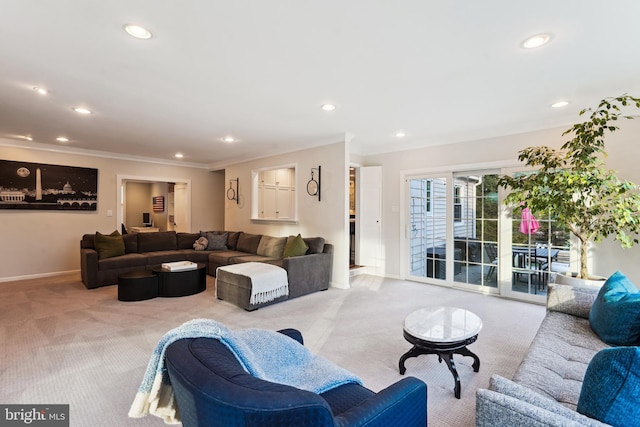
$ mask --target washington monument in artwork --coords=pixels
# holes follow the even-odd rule
[[[42,200],[42,187],[41,176],[41,172],[40,168],[36,168],[36,200]]]

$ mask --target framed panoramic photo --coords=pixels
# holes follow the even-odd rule
[[[35,163],[15,161],[0,160],[0,209],[55,210],[70,210],[93,211],[97,210],[97,200],[98,170],[96,169]]]

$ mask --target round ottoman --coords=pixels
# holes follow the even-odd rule
[[[154,298],[158,296],[158,278],[153,272],[145,270],[140,270],[121,274],[118,278],[118,300],[123,301],[140,301]]]

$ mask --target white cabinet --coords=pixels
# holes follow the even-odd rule
[[[258,190],[259,194],[259,218],[264,219],[294,219],[295,188],[292,184],[294,180],[292,176],[294,170],[290,168],[288,169],[278,169],[263,171],[260,173],[260,177]]]
[[[291,187],[293,170],[292,168],[285,168],[281,169],[265,170],[260,173],[260,184],[270,186]]]

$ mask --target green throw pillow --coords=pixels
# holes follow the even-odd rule
[[[602,341],[611,345],[640,345],[640,291],[622,272],[618,271],[606,280],[591,308],[589,316],[590,326]]]
[[[640,359],[640,347],[614,347],[601,350],[592,359],[586,371],[577,407],[577,412],[605,423],[616,426],[628,426],[637,425],[640,418]]]
[[[283,257],[285,258],[305,255],[309,247],[304,241],[300,233],[296,236],[289,236],[286,244],[284,249],[284,253]]]
[[[104,235],[97,231],[95,235],[94,243],[99,259],[104,259],[112,257],[120,256],[125,254],[125,244],[122,236],[117,230],[109,235]]]

